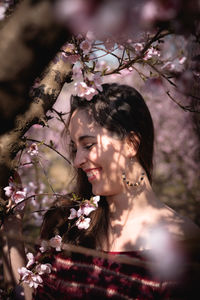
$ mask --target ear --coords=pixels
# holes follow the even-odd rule
[[[128,153],[127,151],[127,156],[131,158],[132,157],[136,156],[137,154],[140,143],[140,139],[139,139],[138,135],[136,135],[132,130],[126,138],[127,148]]]

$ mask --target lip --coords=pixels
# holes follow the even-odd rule
[[[101,169],[102,168],[92,168],[83,170],[86,174],[88,179],[89,182],[90,180],[90,182],[96,179],[97,178],[97,174],[99,174],[99,173]]]

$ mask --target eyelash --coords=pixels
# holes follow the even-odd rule
[[[90,143],[92,144],[85,145],[83,148],[87,150],[91,149],[95,144],[96,143]],[[74,146],[71,146],[71,150],[73,154],[76,154],[77,150]]]
[[[89,144],[85,146],[83,147],[88,150],[92,148],[95,144],[96,143],[92,143],[90,144]]]

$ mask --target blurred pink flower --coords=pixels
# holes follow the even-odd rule
[[[41,243],[41,247],[39,249],[42,253],[46,252],[49,248],[49,242],[45,240],[42,240]]]
[[[73,219],[77,217],[77,211],[73,208],[71,208],[70,211],[70,217],[69,215],[68,219]]]
[[[56,236],[50,239],[49,244],[51,247],[56,249],[56,251],[61,251],[62,241],[62,240],[61,236],[57,235]]]
[[[80,64],[75,64],[72,69],[73,74],[72,77],[75,82],[75,80],[82,81],[83,79],[82,68]]]
[[[86,39],[87,40],[82,41],[80,45],[80,48],[84,51],[82,52],[86,55],[89,54],[90,51],[92,47],[92,42]]]
[[[27,152],[28,153],[32,156],[37,156],[38,154],[38,147],[36,143],[32,143],[29,148]]]
[[[38,264],[36,267],[36,272],[40,275],[46,274],[50,274],[51,273],[52,265],[48,263],[44,264]]]
[[[136,52],[137,53],[141,52],[142,51],[144,47],[143,43],[134,43],[132,46]]]
[[[29,252],[29,253],[26,254],[26,256],[28,260],[27,265],[26,263],[26,268],[28,268],[35,263],[35,258],[33,254]]]
[[[153,57],[160,57],[160,51],[159,51],[156,49],[152,47],[150,47],[146,52],[144,58],[142,59],[147,60],[148,60],[152,58]]]

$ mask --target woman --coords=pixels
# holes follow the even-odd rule
[[[127,297],[135,299],[168,299],[170,293],[166,281],[183,279],[183,264],[187,253],[182,245],[185,240],[196,240],[199,235],[199,228],[190,221],[180,216],[174,211],[157,199],[151,187],[153,164],[153,152],[154,132],[152,120],[148,109],[141,95],[134,89],[128,86],[113,84],[104,84],[102,92],[95,96],[90,102],[76,96],[71,97],[71,111],[67,126],[71,156],[74,166],[77,170],[77,186],[76,197],[83,199],[90,199],[95,195],[100,195],[99,207],[89,214],[90,221],[84,229],[79,229],[77,221],[80,216],[78,214],[77,201],[71,200],[65,200],[65,210],[63,206],[63,199],[61,207],[48,212],[43,225],[42,238],[50,238],[57,233],[63,236],[65,242],[99,250],[111,254],[125,254],[129,256],[139,258],[143,261],[151,261],[155,263],[148,271],[143,267],[129,266],[127,270],[120,266],[120,273],[134,277],[135,281],[131,283],[125,280],[123,285],[119,287],[121,278],[116,279],[116,275],[112,275],[108,284],[103,283],[102,279],[87,280],[91,273],[91,265],[96,264],[101,268],[101,277],[106,278],[104,271],[119,270],[119,265],[115,267],[107,263],[101,261],[100,265],[89,258],[77,258],[73,256],[71,268],[67,275],[63,273],[65,268],[65,258],[59,256],[63,263],[58,266],[55,258],[54,267],[62,271],[57,278],[62,286],[68,282],[68,287],[61,292],[60,299],[65,299],[63,295],[68,293],[68,299],[91,299],[99,295],[99,299],[109,298],[105,291],[111,285],[113,299],[123,299]],[[48,295],[48,288],[40,288],[38,292],[36,299],[42,299],[38,294]],[[101,292],[86,288],[88,282],[94,286],[105,290]],[[70,295],[70,289],[74,282],[79,283],[74,292]],[[183,299],[192,291],[186,289],[179,297]],[[90,268],[86,274],[80,266],[80,262]],[[48,278],[46,286],[51,287],[52,281]],[[74,268],[78,268],[79,277],[75,272]],[[161,282],[165,282],[165,288],[161,287]],[[81,216],[83,223],[86,217]],[[67,217],[69,226],[66,227]],[[70,272],[74,277],[73,281]]]
[[[77,189],[75,193],[60,200],[45,216],[40,238],[48,240],[57,235],[62,236],[63,242],[98,250],[103,254],[99,259],[90,255],[58,253],[53,252],[43,257],[39,253],[38,260],[52,264],[51,274],[43,275],[43,285],[39,287],[34,295],[34,299],[149,299],[196,299],[191,296],[194,287],[184,272],[183,266],[189,253],[184,245],[187,240],[197,240],[199,236],[199,228],[190,221],[180,216],[157,199],[152,189],[153,151],[154,133],[152,120],[148,109],[141,95],[134,89],[128,86],[115,84],[104,84],[102,91],[89,102],[76,96],[72,96],[71,103],[71,111],[67,126],[67,133],[70,140],[69,147],[74,166],[77,170]],[[178,286],[174,289],[170,282],[182,281],[187,286],[182,293]],[[120,263],[113,260],[117,253],[121,259]],[[128,258],[129,263],[121,258]],[[109,253],[112,258],[106,257]]]

